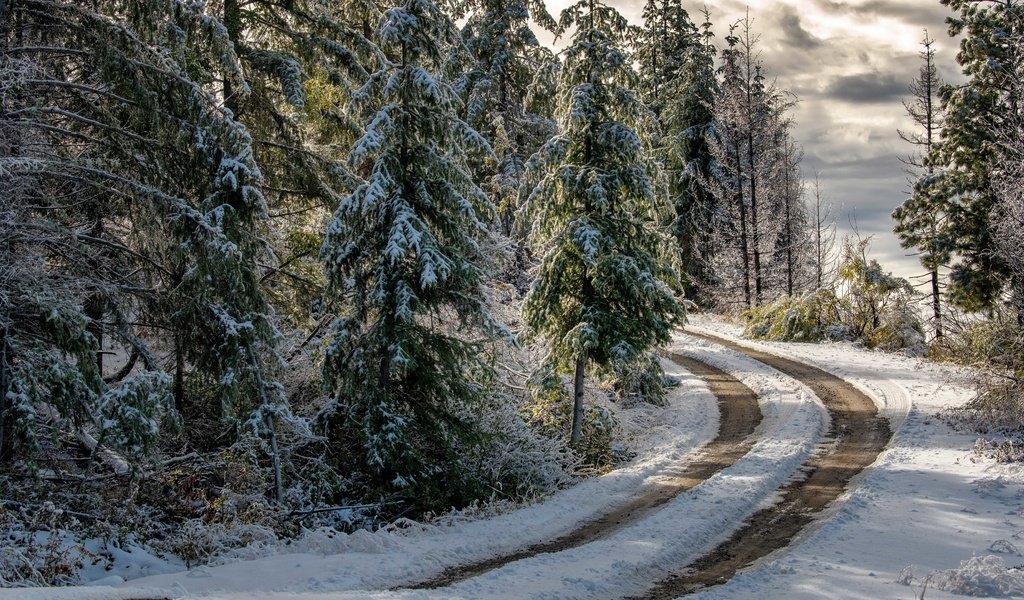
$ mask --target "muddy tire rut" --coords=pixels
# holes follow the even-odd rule
[[[557,538],[527,547],[514,553],[446,570],[436,577],[426,581],[395,589],[431,589],[444,587],[487,572],[513,562],[541,554],[557,552],[605,538],[649,515],[677,496],[733,464],[749,451],[754,442],[753,434],[763,417],[755,393],[737,379],[722,370],[690,357],[679,354],[670,354],[666,357],[703,380],[717,400],[720,412],[720,425],[716,437],[705,446],[694,461],[681,464],[663,473],[660,482],[642,487],[632,500],[587,522],[577,530]]]
[[[824,404],[831,418],[831,424],[819,451],[801,467],[802,476],[779,488],[781,501],[752,515],[729,539],[685,568],[663,580],[639,598],[646,600],[671,599],[727,582],[737,572],[773,552],[785,547],[828,506],[846,491],[851,479],[873,463],[888,444],[892,436],[888,420],[880,416],[876,405],[868,396],[851,384],[827,372],[804,363],[747,347],[719,337],[685,332],[689,335],[727,347],[768,365],[808,386]]]

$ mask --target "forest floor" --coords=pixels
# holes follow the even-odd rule
[[[163,598],[314,600],[357,598],[669,598],[688,592],[698,599],[771,598],[931,598],[1024,596],[1019,535],[1024,537],[1024,465],[998,463],[975,452],[975,435],[955,432],[936,413],[964,403],[974,395],[969,372],[913,358],[869,351],[844,343],[820,345],[739,341],[737,327],[719,320],[698,317],[674,340],[663,366],[681,379],[666,408],[642,406],[619,413],[637,459],[602,477],[587,480],[540,503],[499,514],[437,525],[321,537],[312,534],[289,546],[263,549],[229,564],[188,570],[141,554],[126,557],[112,572],[92,574],[93,587],[0,591],[0,599],[145,600]],[[728,341],[689,334],[724,336]]]

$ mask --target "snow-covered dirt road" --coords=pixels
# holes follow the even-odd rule
[[[796,535],[844,492],[853,478],[875,461],[892,436],[889,422],[878,414],[878,408],[872,398],[844,380],[808,364],[744,346],[717,336],[692,334],[699,338],[722,345],[768,365],[808,386],[828,410],[831,423],[820,450],[803,465],[797,477],[779,490],[781,500],[753,514],[728,540],[672,576],[662,581],[642,597],[653,600],[670,599],[728,581],[737,571],[788,545]]]
[[[752,435],[762,419],[756,394],[736,378],[717,368],[685,355],[674,354],[667,356],[668,360],[700,378],[717,400],[720,415],[718,433],[703,449],[696,460],[685,459],[671,465],[636,492],[633,498],[584,523],[577,529],[566,535],[530,546],[509,555],[497,556],[484,561],[448,569],[438,577],[406,587],[413,589],[432,589],[444,587],[519,560],[540,554],[558,552],[608,537],[618,531],[642,519],[683,492],[692,488],[738,460],[748,451],[753,442]]]
[[[794,477],[827,446],[834,449],[843,441],[841,417],[829,417],[821,400],[829,393],[814,387],[828,378],[800,375],[805,383],[717,342],[680,334],[671,351],[713,365],[755,392],[762,417],[741,457],[664,501],[657,501],[584,543],[506,563],[500,559],[487,571],[438,589],[396,589],[433,579],[454,568],[516,553],[520,549],[568,536],[662,485],[669,485],[674,466],[699,464],[719,429],[718,402],[705,381],[668,362],[665,369],[683,378],[667,409],[642,408],[620,416],[642,435],[633,442],[640,455],[634,462],[606,476],[584,482],[536,505],[489,518],[439,528],[361,533],[325,540],[312,536],[285,549],[273,548],[230,564],[138,579],[116,587],[12,591],[19,600],[161,598],[331,600],[343,598],[618,598],[651,595],[661,583],[711,551],[746,535],[744,522],[754,515],[790,504],[787,490],[809,476]],[[954,598],[952,592],[1004,597],[1024,592],[1024,578],[1005,566],[1020,563],[1015,534],[1024,528],[1024,476],[1017,465],[997,465],[972,453],[973,436],[955,433],[933,415],[937,410],[966,401],[972,393],[965,373],[916,359],[865,351],[846,344],[807,345],[741,343],[745,346],[806,363],[832,373],[868,396],[895,433],[891,444],[809,523],[799,523],[796,537],[782,549],[745,556],[728,582],[689,597],[705,599],[772,598],[915,598],[925,577],[932,576],[926,598]],[[689,330],[735,338],[735,328],[716,321],[697,320]],[[872,428],[873,445],[884,431]],[[827,467],[814,471],[847,472]],[[664,588],[666,598],[678,592]]]

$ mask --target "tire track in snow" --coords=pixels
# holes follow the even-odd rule
[[[661,581],[640,598],[647,600],[671,599],[728,581],[736,572],[775,551],[785,547],[828,506],[845,492],[851,480],[874,461],[889,443],[892,433],[889,420],[880,414],[875,402],[856,386],[830,373],[802,362],[744,346],[722,337],[688,332],[692,336],[719,344],[764,363],[808,386],[826,406],[832,420],[826,439],[832,441],[828,452],[817,454],[807,461],[802,469],[806,476],[780,487],[781,501],[752,515],[729,539],[682,570]]]
[[[580,528],[568,534],[549,541],[533,545],[514,553],[446,570],[439,576],[417,584],[395,589],[433,589],[447,586],[498,568],[506,564],[544,553],[558,552],[605,538],[642,519],[676,497],[733,464],[745,455],[754,443],[753,434],[763,417],[756,395],[752,390],[727,372],[684,354],[671,353],[668,358],[705,382],[717,400],[721,416],[718,434],[703,449],[696,461],[676,465],[665,472],[658,483],[645,486],[636,497],[625,504],[586,523]]]

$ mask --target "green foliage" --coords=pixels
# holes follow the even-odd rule
[[[784,296],[772,303],[753,308],[742,313],[745,323],[744,335],[751,338],[779,341],[808,342],[816,342],[824,340],[846,339],[850,331],[842,322],[842,304],[834,291],[827,288],[793,297]]]
[[[670,157],[666,164],[669,174],[669,192],[675,206],[675,221],[672,228],[679,250],[684,289],[687,297],[703,306],[710,306],[712,289],[717,277],[710,267],[715,251],[714,231],[718,208],[714,194],[707,188],[706,181],[711,176],[715,161],[708,143],[713,131],[714,116],[711,110],[720,87],[715,74],[715,49],[709,14],[705,13],[698,41],[688,48],[683,68],[662,117]]]
[[[519,189],[527,158],[548,138],[555,133],[555,127],[549,116],[527,108],[527,97],[538,66],[557,61],[549,50],[542,46],[530,26],[531,21],[551,31],[556,27],[543,2],[538,0],[460,0],[456,5],[470,13],[461,34],[471,59],[464,72],[456,78],[455,88],[464,99],[464,117],[467,123],[487,139],[495,153],[474,165],[478,180],[491,197],[499,212],[505,235],[513,235],[512,226],[519,199]]]
[[[612,384],[616,399],[628,407],[640,403],[647,403],[657,406],[667,406],[667,395],[666,376],[656,355],[648,353],[632,363],[616,366]]]
[[[922,352],[924,339],[923,327],[913,305],[914,289],[908,281],[883,270],[877,260],[868,258],[869,238],[856,241],[848,240],[844,243],[838,272],[839,284],[843,291],[843,323],[849,327],[852,336],[863,341],[865,345],[872,348],[877,347],[891,351],[907,348]]]
[[[559,77],[557,115],[561,133],[547,142],[530,161],[528,177],[532,188],[521,218],[531,222],[530,241],[541,258],[537,274],[522,308],[528,337],[544,337],[552,366],[563,373],[581,356],[603,367],[634,361],[656,343],[667,341],[671,328],[683,318],[683,310],[664,281],[673,276],[659,258],[660,245],[667,240],[655,227],[667,210],[664,199],[655,196],[647,170],[643,142],[637,131],[649,117],[632,88],[635,76],[622,45],[633,32],[624,19],[608,5],[583,1],[563,11],[559,29],[576,28]]]
[[[748,310],[742,314],[746,320],[745,335],[757,339],[805,342],[847,339],[861,341],[866,347],[892,351],[924,352],[924,332],[920,317],[913,304],[914,290],[908,281],[885,271],[877,261],[868,257],[869,239],[845,242],[839,272],[839,286],[837,290],[825,288],[795,297],[783,297],[773,303]]]

